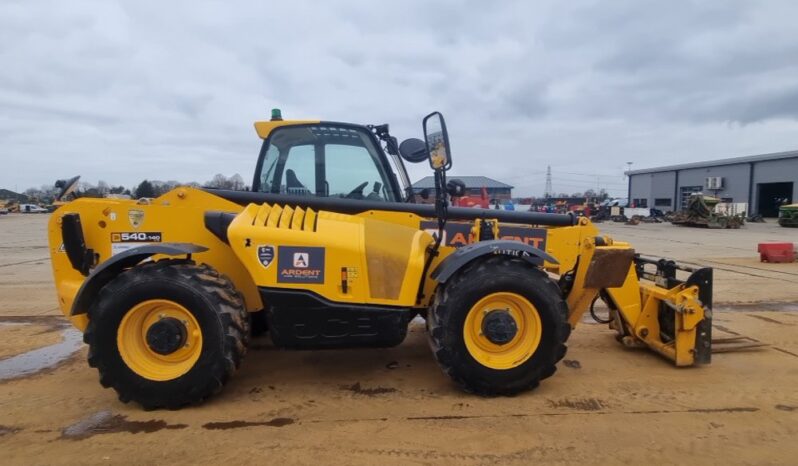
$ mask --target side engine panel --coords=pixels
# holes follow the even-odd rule
[[[425,248],[434,240],[428,233],[405,225],[379,220],[368,215],[358,216],[269,204],[251,204],[229,224],[227,233],[231,246],[254,280],[258,287],[268,289],[303,290],[337,303],[367,304],[403,307],[414,307],[425,259]]]

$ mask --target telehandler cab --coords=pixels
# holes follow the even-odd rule
[[[446,179],[453,160],[444,118],[436,111],[423,119],[425,141],[410,138],[399,145],[386,126],[365,126],[332,122],[283,120],[276,109],[271,120],[254,123],[263,143],[250,192],[179,187],[155,199],[77,199],[58,208],[49,223],[49,244],[59,303],[64,314],[84,333],[90,365],[98,369],[102,386],[115,388],[122,402],[136,401],[146,408],[176,408],[205,399],[219,391],[242,362],[253,327],[266,328],[276,346],[295,348],[386,347],[401,344],[415,315],[425,318],[430,346],[440,367],[463,389],[481,395],[509,395],[535,388],[540,381],[554,374],[572,330],[598,297],[610,308],[609,324],[624,345],[649,347],[680,367],[711,362],[712,269],[683,267],[671,261],[643,258],[630,245],[601,234],[587,218],[566,215],[451,207],[448,199],[463,194],[463,184]],[[435,175],[434,205],[417,204],[403,164],[428,161]]]

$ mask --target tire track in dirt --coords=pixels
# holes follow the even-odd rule
[[[774,346],[773,349],[779,352],[798,358],[798,353],[796,353],[777,347]]]
[[[532,418],[542,416],[556,417],[565,416],[584,416],[599,415],[603,416],[622,415],[660,415],[693,413],[700,414],[729,414],[756,413],[761,411],[760,407],[750,406],[738,406],[711,408],[655,409],[627,410],[612,411],[604,410],[604,405],[591,399],[592,403],[584,406],[582,402],[562,405],[568,411],[558,412],[551,411],[528,413],[489,414],[433,415],[396,417],[358,418],[312,419],[276,418],[265,421],[257,420],[243,420],[217,421],[205,423],[202,427],[209,430],[220,430],[266,426],[275,427],[282,427],[287,425],[307,423],[312,424],[382,422],[435,421],[453,421],[494,419]]]
[[[686,265],[690,265],[700,267],[704,267],[709,266],[716,270],[721,270],[742,275],[759,278],[782,281],[788,283],[798,283],[798,274],[795,274],[778,271],[772,271],[768,270],[767,272],[784,273],[796,279],[790,280],[784,278],[758,274],[729,268],[731,266],[721,267],[710,264],[703,264],[685,261],[678,261]],[[746,268],[750,268],[746,266],[735,266],[734,267]],[[754,269],[758,271],[762,269]]]
[[[722,261],[706,258],[701,260],[705,262],[713,264],[718,264],[729,267],[735,267],[755,270],[772,273],[783,274],[798,277],[798,272],[797,272],[769,269],[768,268],[756,267],[752,265],[747,265],[735,264]],[[712,266],[714,268],[721,268]]]
[[[745,315],[747,315],[750,317],[755,318],[761,320],[765,322],[771,323],[779,325],[789,326],[793,326],[796,324],[783,322],[769,317],[756,314],[753,314],[749,313]]]
[[[0,268],[8,267],[17,265],[21,265],[25,264],[38,262],[49,261],[49,257],[45,257],[43,258],[35,259],[5,264],[0,264]]]

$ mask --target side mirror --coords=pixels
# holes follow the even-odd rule
[[[411,138],[403,141],[399,146],[399,153],[403,159],[411,163],[418,163],[423,161],[428,158],[425,142],[416,138]]]
[[[423,121],[423,126],[426,146],[428,154],[430,165],[435,171],[445,171],[452,167],[452,161],[448,135],[444,119],[440,112],[433,112],[425,117]]]

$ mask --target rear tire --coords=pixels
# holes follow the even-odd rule
[[[196,265],[191,261],[164,260],[142,264],[125,271],[104,287],[89,310],[89,322],[83,338],[89,346],[88,364],[98,369],[102,386],[114,388],[122,402],[136,401],[146,409],[168,408],[177,409],[187,404],[195,404],[220,391],[232,374],[238,368],[245,353],[250,333],[249,318],[242,298],[228,278],[206,265]],[[162,333],[153,331],[157,323]]]
[[[566,354],[566,342],[571,329],[567,321],[568,310],[559,288],[545,273],[519,258],[504,256],[493,256],[486,259],[479,259],[467,265],[438,290],[435,301],[427,320],[429,342],[435,358],[441,369],[466,391],[485,396],[512,395],[537,387],[540,381],[554,374],[557,362]],[[517,331],[510,341],[502,342],[486,330],[487,316],[495,311],[502,311],[514,316]],[[476,321],[481,321],[481,326],[473,327]],[[512,338],[509,333],[504,339]]]

